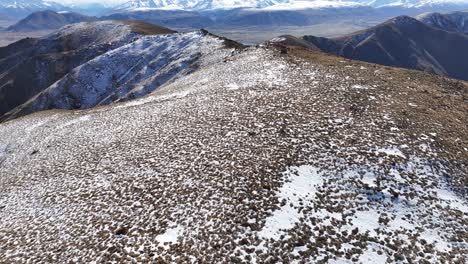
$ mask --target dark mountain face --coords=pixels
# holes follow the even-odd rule
[[[106,16],[101,17],[101,20],[136,20],[172,28],[201,28],[209,26],[214,22],[211,19],[196,12],[176,10],[146,10],[144,11],[130,11],[121,13],[117,13]]]
[[[461,12],[455,12],[446,14],[436,13],[429,13],[418,16],[417,19],[424,23],[433,27],[452,32],[457,32],[467,34],[468,32],[468,11]]]
[[[23,19],[17,23],[7,28],[7,30],[16,32],[27,31],[44,30],[57,29],[62,27],[68,24],[91,21],[94,21],[98,18],[87,16],[72,12],[57,12],[49,10],[41,11],[35,12]]]
[[[415,19],[405,16],[401,16],[388,21],[372,28],[343,37],[334,39],[329,39],[319,38],[312,36],[304,36],[303,39],[313,44],[322,50],[328,52],[348,58],[386,65],[420,70],[441,75],[464,80],[468,80],[468,73],[466,70],[468,67],[468,36],[462,34],[449,32],[431,27]]]
[[[174,32],[168,29],[142,23],[130,22],[86,22],[67,26],[45,38],[39,39],[25,39],[5,47],[0,48],[0,116],[22,104],[54,83],[76,67],[108,51],[133,41],[137,36],[146,34],[167,33]]]

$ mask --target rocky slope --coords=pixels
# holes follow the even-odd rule
[[[0,105],[0,116],[23,104],[62,78],[75,68],[107,52],[130,43],[147,34],[160,34],[174,32],[168,29],[142,23],[130,22],[104,21],[102,22],[86,22],[67,26],[48,36],[40,39],[25,39],[5,47],[0,48],[0,97],[3,101]]]
[[[304,36],[303,39],[313,44],[322,50],[328,52],[348,58],[392,66],[415,69],[464,80],[468,80],[468,41],[468,35],[438,29],[406,16],[400,16],[371,28],[342,37],[334,39],[328,39],[311,36]]]
[[[213,54],[217,59],[203,62],[197,70],[161,87],[150,95],[136,100],[80,111],[45,111],[0,124],[0,262],[95,262],[210,263],[353,263],[357,262],[370,263],[464,263],[466,259],[466,234],[468,206],[466,196],[468,156],[467,106],[465,100],[468,88],[465,83],[412,71],[347,60],[306,49],[285,47],[275,44]]]
[[[95,17],[91,17],[72,12],[57,12],[49,10],[41,11],[35,12],[11,26],[6,29],[9,31],[19,32],[26,31],[45,30],[58,29],[66,25],[75,23],[84,22],[94,21],[97,19]]]
[[[224,40],[207,34],[206,32],[199,31],[197,32],[142,37],[128,44],[109,51],[75,68],[62,78],[20,106],[5,114],[3,118],[8,119],[43,110],[52,109],[86,109],[94,106],[107,104],[118,101],[124,101],[140,97],[153,91],[165,84],[190,73],[207,63],[213,63],[221,61],[230,51],[226,49]]]

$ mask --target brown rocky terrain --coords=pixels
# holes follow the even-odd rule
[[[467,83],[414,71],[349,60],[304,48],[288,47],[275,43],[220,53],[224,60],[199,62],[203,67],[162,87],[143,98],[85,110],[64,111],[54,110],[40,112],[0,124],[0,262],[71,262],[214,263],[465,263],[467,252],[467,204],[466,197],[468,125]]]

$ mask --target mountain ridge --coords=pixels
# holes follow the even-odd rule
[[[455,32],[450,32],[433,27],[408,16],[401,16],[389,20],[374,27],[342,37],[334,39],[319,38],[312,36],[304,36],[303,39],[310,42],[324,51],[349,58],[354,59],[391,66],[415,69],[464,80],[468,80],[468,76],[465,70],[468,66],[468,36]]]
[[[416,263],[463,263],[466,215],[468,211],[466,180],[468,173],[466,96],[468,89],[467,83],[421,72],[349,60],[304,48],[259,45],[235,51],[223,50],[196,70],[139,99],[83,110],[52,110],[39,112],[0,124],[0,260],[4,262],[55,261],[97,262],[206,263],[288,263],[292,262],[385,263],[411,262]]]
[[[0,47],[0,69],[1,75],[0,79],[1,87],[0,92],[3,102],[0,106],[0,115],[3,115],[26,102],[65,76],[75,68],[104,53],[136,40],[139,36],[170,33],[175,31],[141,22],[127,21],[99,21],[97,22],[85,22],[66,26],[55,32],[41,39],[25,39],[5,47]]]
[[[468,11],[457,11],[459,12],[443,13],[427,13],[417,16],[416,18],[424,23],[437,28],[448,31],[455,32],[464,33],[468,33]]]

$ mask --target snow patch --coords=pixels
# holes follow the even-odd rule
[[[377,245],[369,244],[367,248],[359,258],[359,262],[362,263],[382,264],[388,263],[387,262],[387,258],[386,254],[382,251],[381,254],[377,253],[378,249]]]
[[[177,240],[179,236],[181,236],[184,230],[184,228],[180,226],[178,226],[171,228],[167,229],[164,233],[159,235],[156,237],[156,241],[157,241],[166,248],[170,247],[169,246],[169,244],[173,244],[177,243]]]
[[[393,146],[390,146],[392,147],[388,147],[379,149],[376,150],[376,154],[383,153],[389,156],[396,156],[404,158],[406,158],[406,157],[397,147]]]
[[[265,225],[259,233],[259,237],[278,239],[283,230],[292,229],[302,216],[298,208],[301,201],[306,205],[311,203],[311,200],[315,195],[316,190],[318,186],[322,185],[323,181],[322,175],[316,167],[305,165],[298,167],[290,167],[285,173],[288,182],[286,182],[280,190],[278,196],[280,200],[286,201],[286,204],[274,212],[273,215],[267,218]]]

